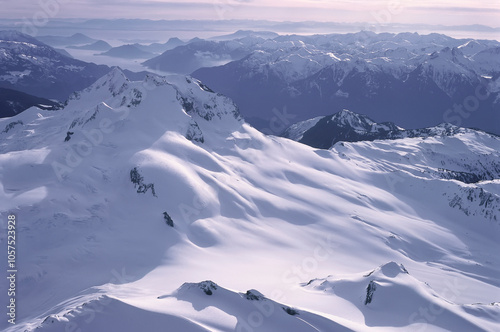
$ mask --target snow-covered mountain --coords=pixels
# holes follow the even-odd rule
[[[458,127],[448,123],[443,123],[437,126],[418,129],[404,129],[391,122],[377,123],[365,115],[360,114],[347,110],[343,110],[332,115],[322,117],[318,117],[293,124],[283,132],[280,136],[292,139],[316,148],[329,149],[339,141],[350,142],[381,140],[421,137],[444,136],[442,135],[451,136],[460,133],[474,132],[477,130]]]
[[[454,166],[472,167],[498,160],[499,138],[476,131],[460,131],[453,135],[339,144],[328,150],[316,149],[291,140],[262,134],[243,121],[234,102],[195,79],[181,76],[149,76],[143,81],[129,81],[117,67],[88,88],[72,96],[62,111],[46,111],[34,107],[12,118],[0,119],[0,202],[0,220],[5,231],[8,214],[15,214],[18,258],[16,326],[1,321],[4,331],[110,331],[162,330],[189,331],[361,331],[455,330],[496,331],[499,326],[500,259],[498,255],[500,200],[500,181],[497,174],[488,180],[471,183],[435,175],[441,169],[458,170]],[[345,112],[340,122],[351,127],[368,125]],[[0,266],[6,270],[6,251],[0,252]],[[0,292],[7,294],[7,283],[1,283]],[[5,244],[7,232],[1,231],[0,241]]]
[[[500,100],[497,80],[500,74],[498,63],[499,41],[457,39],[438,34],[423,35],[408,33],[397,34],[361,32],[353,34],[342,34],[305,36],[291,35],[267,39],[251,47],[247,56],[218,67],[200,68],[192,74],[217,90],[233,98],[240,107],[242,113],[251,123],[268,125],[276,115],[271,110],[286,108],[289,114],[295,115],[295,121],[304,120],[344,109],[355,109],[363,113],[412,128],[429,126],[444,121],[459,125],[478,128],[500,134]]]
[[[9,88],[42,97],[64,101],[72,92],[80,90],[88,86],[110,70],[109,67],[81,61],[64,56],[51,47],[27,35],[14,31],[1,31],[0,36],[0,87]]]
[[[437,152],[434,146],[434,142],[431,138],[451,139],[461,135],[467,136],[488,137],[493,141],[500,140],[498,136],[472,129],[462,128],[450,124],[444,123],[437,126],[419,129],[403,129],[390,122],[382,123],[377,123],[365,116],[347,110],[343,110],[331,116],[315,118],[294,124],[284,131],[281,136],[292,139],[316,148],[327,149],[335,147],[338,142],[342,142],[335,148],[343,150],[346,146],[346,142],[365,142],[391,140],[397,140],[407,138],[419,138],[424,140],[419,144],[426,147],[412,155],[416,159],[427,160],[426,165],[418,170],[421,172],[431,174],[436,177],[446,179],[455,179],[467,183],[476,183],[480,181],[500,179],[500,154],[493,148],[487,150],[478,150],[472,145],[468,145],[455,156],[449,151]],[[379,150],[378,143],[373,143],[370,147]]]
[[[403,129],[390,122],[382,123],[377,123],[366,116],[354,113],[348,110],[343,110],[331,116],[318,117],[295,124],[285,130],[280,136],[292,139],[317,148],[328,149],[336,143],[340,141],[347,141],[352,142],[394,138]]]
[[[37,98],[54,99],[64,102],[74,92],[84,89],[111,70],[108,66],[89,63],[68,57],[57,50],[28,35],[15,31],[0,31],[0,88],[12,89],[32,96],[26,96],[26,100]],[[148,73],[144,72],[134,73],[125,69],[126,74],[135,79],[141,79]],[[4,106],[12,102],[16,103],[11,93],[0,101]],[[1,111],[8,113],[23,111],[16,105]],[[54,105],[58,103],[54,101],[42,104]],[[27,105],[23,101],[20,105]],[[28,107],[35,104],[31,103]]]

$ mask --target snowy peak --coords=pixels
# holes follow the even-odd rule
[[[314,122],[310,120],[297,124],[287,129],[281,136],[291,138],[296,137],[301,142],[308,145],[319,148],[329,148],[338,141],[359,141],[369,139],[378,139],[385,138],[391,132],[402,130],[394,124],[389,122],[381,123],[376,123],[366,116],[347,110],[343,110],[331,116],[327,116]]]
[[[372,120],[365,116],[344,109],[332,116],[331,121],[335,122],[337,126],[345,127],[349,127],[357,131],[363,132],[370,131],[372,126],[374,123]]]
[[[118,96],[124,93],[127,89],[130,82],[123,72],[119,67],[113,67],[110,72],[98,79],[97,81],[87,88],[81,91],[75,92],[69,97],[68,103],[76,103],[76,101],[82,99],[84,104],[92,103],[92,100],[97,101],[104,102],[115,107],[117,107],[124,104],[125,99],[119,100]]]
[[[465,54],[465,55],[470,57],[487,48],[487,46],[478,42],[479,41],[474,40],[470,40],[465,43],[457,47]]]
[[[458,69],[453,70],[454,66],[458,66],[463,67],[463,70],[473,71],[474,67],[468,57],[466,57],[460,48],[456,47],[446,47],[441,50],[434,52],[428,57],[428,62],[433,64],[434,66],[438,66],[442,70],[455,71]]]
[[[460,49],[456,47],[446,47],[441,50],[432,53],[424,63],[420,67],[422,72],[420,74],[426,77],[430,77],[439,88],[451,97],[455,96],[459,91],[465,87],[469,87],[479,83],[478,73],[476,72],[474,63],[462,53]]]
[[[362,115],[345,109],[330,117],[335,126],[348,128],[360,134],[367,133],[376,133],[401,129],[397,127],[397,126],[390,122],[380,123],[376,123],[365,115]]]
[[[485,74],[494,76],[498,76],[498,69],[500,66],[500,47],[491,47],[493,48],[488,48],[480,51],[473,55],[472,59],[478,67],[481,74]],[[492,92],[496,92],[493,89]]]
[[[402,273],[406,274],[410,274],[409,273],[403,265],[404,264],[399,264],[393,261],[390,262],[380,266],[366,275],[364,276],[369,277],[371,276],[379,278],[381,277],[394,278],[398,276],[398,275]]]
[[[213,91],[207,86],[200,81],[189,77],[179,76],[175,78],[172,77],[170,82],[177,92],[177,97],[186,113],[193,117],[202,130],[206,130],[213,131],[215,134],[224,132],[225,135],[238,128],[245,122],[239,112],[238,108],[231,99]],[[157,81],[158,77],[149,76],[149,80]]]
[[[37,108],[33,108],[11,119],[11,122],[21,121],[22,125],[8,131],[9,139],[20,139],[17,143],[7,146],[13,149],[34,134],[23,129],[32,126],[40,121],[40,117],[50,116],[51,121],[45,121],[43,126],[37,126],[36,135],[43,135],[44,130],[53,133],[52,139],[59,145],[69,141],[69,146],[74,142],[89,140],[85,135],[90,130],[100,130],[103,122],[112,127],[117,126],[124,132],[130,130],[125,140],[113,143],[126,149],[132,142],[134,137],[141,137],[148,140],[148,144],[153,143],[154,135],[146,136],[142,132],[156,132],[156,135],[162,135],[169,131],[179,133],[187,139],[199,143],[224,140],[229,134],[240,127],[244,123],[234,103],[228,98],[213,92],[201,82],[182,76],[173,76],[168,78],[149,74],[143,81],[130,81],[119,67],[115,67],[110,72],[99,79],[87,89],[74,93],[60,112],[48,114]]]
[[[115,96],[123,91],[129,81],[127,77],[119,67],[113,67],[109,73],[99,79],[86,90],[89,91],[94,91],[98,90],[102,87],[106,86],[111,94]]]
[[[462,128],[454,125],[450,123],[441,123],[436,126],[427,128],[410,130],[407,129],[408,137],[421,137],[442,136],[452,136],[460,133],[473,132],[473,129]]]
[[[460,49],[461,48],[455,47],[451,48],[449,47],[445,47],[440,51],[434,53],[437,53],[436,56],[446,57],[450,58],[455,59],[459,56],[463,56],[463,54]]]
[[[473,129],[462,128],[449,123],[442,123],[436,126],[418,129],[404,129],[391,122],[376,123],[368,117],[348,110],[343,110],[333,115],[324,117],[315,118],[297,123],[286,129],[280,136],[289,138],[314,147],[328,149],[336,143],[340,141],[351,142],[409,138],[420,137],[453,136],[458,134],[471,133],[476,133],[477,131]],[[482,134],[489,135],[481,132]]]
[[[98,82],[104,80],[114,85],[118,85],[126,83],[129,80],[120,68],[121,67],[113,67],[110,72],[101,78]]]

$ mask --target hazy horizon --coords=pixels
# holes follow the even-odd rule
[[[6,30],[15,29],[33,36],[48,35],[68,36],[78,32],[83,33],[93,38],[105,39],[112,43],[127,42],[147,43],[167,40],[172,37],[176,37],[186,40],[196,37],[207,38],[233,33],[239,30],[272,31],[281,34],[297,34],[301,35],[343,33],[353,33],[361,31],[371,31],[377,33],[387,32],[391,33],[410,32],[416,32],[420,34],[441,33],[456,38],[466,38],[500,40],[500,28],[496,28],[485,25],[458,25],[448,26],[444,25],[359,22],[335,22],[301,21],[297,22],[285,21],[257,20],[182,20],[124,19],[92,19],[88,18],[76,19],[60,18],[54,17],[43,21],[12,19],[0,19],[0,30]]]
[[[51,17],[70,18],[140,18],[163,19],[254,19],[304,21],[372,22],[382,20],[386,23],[406,23],[457,25],[468,24],[482,24],[498,27],[500,12],[500,5],[499,1],[485,0],[480,3],[469,0],[454,1],[448,0],[410,2],[401,0],[375,0],[368,3],[360,0],[339,1],[309,0],[270,1],[258,0],[229,0],[165,1],[159,0],[139,1],[107,0],[109,1],[82,0],[70,3],[66,0],[53,0],[37,1],[22,0],[14,2],[3,2],[0,18],[25,18],[30,19],[43,16],[39,12],[47,12]]]
[[[369,2],[358,0],[331,1],[323,0],[300,0],[278,1],[250,0],[218,0],[174,1],[150,0],[146,1],[128,0],[109,0],[105,1],[83,0],[70,2],[66,0],[45,0],[35,1],[22,0],[15,2],[3,1],[0,16],[0,29],[13,28],[32,35],[47,34],[67,34],[73,32],[85,32],[93,37],[97,37],[95,30],[114,32],[110,38],[117,40],[122,39],[125,31],[133,31],[131,38],[143,38],[138,32],[145,31],[151,32],[151,39],[163,41],[168,33],[170,37],[190,38],[197,37],[206,38],[243,29],[268,30],[283,34],[344,33],[365,30],[377,32],[415,32],[424,33],[437,32],[446,34],[456,38],[500,39],[500,5],[498,1],[486,0],[479,3],[469,0],[454,1],[446,0],[412,2],[403,0],[374,0]],[[212,22],[201,27],[199,22],[193,22],[193,26],[185,25],[181,27],[153,25],[141,22],[128,25],[108,27],[95,24],[80,24],[85,21],[94,19],[113,20],[123,19],[161,21],[187,20]]]

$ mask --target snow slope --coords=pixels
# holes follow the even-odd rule
[[[491,332],[499,328],[499,235],[500,179],[496,178],[471,184],[426,173],[441,159],[424,158],[434,149],[443,160],[458,160],[471,150],[470,159],[500,150],[497,138],[473,132],[453,136],[339,144],[328,150],[320,150],[286,139],[264,135],[243,122],[234,103],[193,78],[148,76],[143,82],[131,82],[116,68],[87,89],[74,95],[63,110],[54,112],[32,108],[12,118],[0,119],[0,146],[0,210],[3,230],[0,240],[5,242],[6,215],[16,213],[18,245],[18,315],[15,327],[2,320],[0,328],[10,331],[77,331],[151,331],[168,328],[181,331],[436,331],[464,329]],[[166,223],[168,215],[173,222],[173,228]],[[1,283],[0,292],[4,295],[6,284]],[[2,250],[2,269],[7,260]],[[371,303],[363,303],[371,292]]]

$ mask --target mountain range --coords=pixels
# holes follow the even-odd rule
[[[111,70],[108,66],[89,63],[68,57],[57,50],[28,35],[15,31],[0,31],[0,88],[17,91],[16,93],[11,92],[8,96],[4,93],[1,101],[3,114],[11,114],[23,111],[22,107],[36,104],[55,105],[56,101],[35,101],[36,97],[63,102],[74,92],[84,89]],[[128,75],[136,79],[142,79],[146,74],[145,72],[135,73],[125,70]]]
[[[0,87],[9,88],[37,96],[64,101],[73,92],[82,89],[91,84],[100,77],[109,71],[109,67],[85,62],[67,57],[59,53],[49,46],[27,35],[14,31],[2,31],[0,35],[0,73]]]
[[[186,43],[174,38],[163,44],[140,45],[134,44],[111,49],[107,54],[114,56],[131,56],[130,48],[134,49],[135,57],[146,57],[150,52],[170,48],[162,54],[145,62],[146,67],[156,70],[183,73],[193,72],[193,76],[200,79],[213,89],[230,97],[238,104],[240,111],[247,121],[260,130],[277,135],[293,123],[347,109],[389,122],[394,122],[411,129],[433,126],[438,123],[447,122],[457,126],[476,128],[496,134],[500,134],[500,76],[499,43],[495,41],[466,39],[456,39],[439,34],[421,35],[415,33],[381,34],[362,32],[353,34],[301,36],[296,35],[276,36],[272,34],[241,31],[232,35],[222,36],[220,41],[193,39]],[[68,58],[49,46],[19,32],[3,32],[1,46],[4,53],[0,78],[0,86],[48,99],[63,101],[73,92],[82,89],[110,70],[107,66],[100,66]],[[142,79],[143,73],[133,79]]]
[[[419,128],[446,122],[459,126],[473,127],[500,134],[500,99],[499,42],[488,40],[456,39],[440,34],[420,35],[416,33],[393,34],[387,33],[358,32],[360,33],[304,36],[290,35],[261,40],[250,38],[230,41],[248,54],[240,59],[228,59],[228,63],[220,66],[210,66],[195,70],[192,75],[218,91],[234,99],[249,122],[261,129],[268,129],[276,117],[276,110],[293,116],[293,123],[346,109],[398,123],[408,128]],[[216,54],[227,47],[225,41],[212,45],[212,53]],[[273,130],[274,135],[292,124],[289,120],[281,124],[281,130]]]

